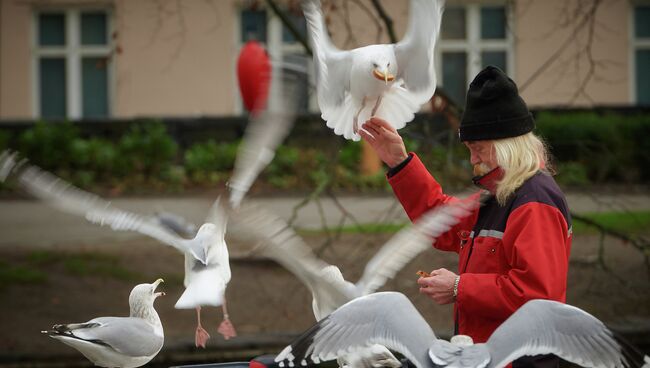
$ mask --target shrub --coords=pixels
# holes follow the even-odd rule
[[[228,173],[233,169],[237,153],[239,142],[221,142],[217,143],[212,139],[206,142],[194,144],[187,149],[184,154],[184,167],[188,174],[196,181],[210,181],[210,173],[217,172]],[[217,178],[213,176],[213,179]]]
[[[147,177],[160,177],[161,171],[171,165],[175,157],[178,148],[176,144],[167,132],[165,126],[159,122],[150,122],[142,124],[134,124],[126,134],[122,136],[118,143],[118,159],[116,163],[116,170],[118,174],[127,175],[135,172],[144,174]]]
[[[69,122],[59,123],[47,123],[43,121],[36,123],[34,127],[23,132],[18,139],[18,150],[34,163],[46,169],[51,170],[69,167],[73,159],[72,146],[72,142],[79,137],[79,133],[76,127]]]

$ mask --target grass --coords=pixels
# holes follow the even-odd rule
[[[0,289],[13,284],[37,284],[46,282],[47,277],[45,273],[27,266],[19,265],[11,265],[4,261],[0,261]]]
[[[631,235],[646,233],[650,232],[650,211],[637,211],[635,212],[612,212],[590,213],[585,213],[581,215],[590,219],[608,229]],[[599,232],[596,228],[588,225],[576,219],[573,224],[573,229],[575,234],[590,234]]]
[[[638,211],[634,212],[612,212],[582,213],[581,215],[588,218],[609,229],[632,235],[646,233],[650,232],[650,211]],[[395,233],[408,224],[393,224],[371,223],[351,226],[335,227],[331,227],[327,229],[328,232],[335,233],[339,232],[345,234],[376,234]],[[578,220],[574,220],[573,227],[574,234],[589,234],[598,233],[597,229]],[[327,231],[321,229],[301,229],[297,232],[302,235],[321,235]]]

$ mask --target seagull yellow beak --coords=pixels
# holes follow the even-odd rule
[[[378,79],[383,81],[387,84],[388,82],[392,82],[395,78],[393,75],[389,74],[388,70],[386,67],[383,72],[376,69],[373,69],[373,76]]]

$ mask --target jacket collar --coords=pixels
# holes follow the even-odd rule
[[[502,179],[504,175],[504,170],[500,167],[498,167],[481,176],[476,176],[472,179],[473,183],[483,189],[488,190],[491,194],[495,194],[498,181]]]

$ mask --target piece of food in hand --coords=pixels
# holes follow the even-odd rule
[[[420,270],[416,272],[417,275],[421,277],[428,277],[432,276],[428,273],[424,271],[422,271]]]

